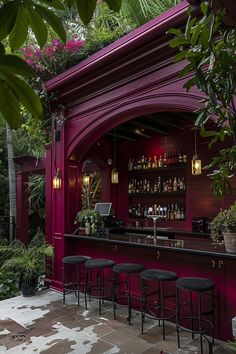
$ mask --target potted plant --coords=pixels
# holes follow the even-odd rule
[[[34,295],[37,289],[39,276],[44,275],[46,271],[46,262],[45,257],[52,258],[54,253],[53,247],[45,242],[40,241],[33,238],[28,247],[19,241],[15,241],[9,246],[4,246],[0,248],[0,254],[8,253],[8,259],[4,263],[1,268],[2,270],[11,271],[19,274],[20,280],[20,287],[23,295],[26,296]]]
[[[235,204],[230,207],[230,208],[225,210],[221,210],[213,220],[211,224],[211,237],[214,242],[218,242],[221,236],[223,235],[225,244],[225,247],[227,252],[236,253],[236,204]]]
[[[104,225],[102,217],[99,213],[92,209],[86,209],[79,212],[78,213],[75,220],[75,224],[79,223],[80,227],[85,228],[85,234],[87,235],[99,233],[103,231],[104,227]]]

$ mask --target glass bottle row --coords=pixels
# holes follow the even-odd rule
[[[144,179],[138,180],[135,178],[131,179],[128,184],[128,193],[129,195],[136,194],[163,193],[168,192],[185,191],[186,187],[184,178],[176,177],[172,178],[168,178],[159,176],[156,180],[152,181],[148,179]]]
[[[187,162],[187,154],[186,150],[168,150],[168,151],[158,157],[158,159],[156,155],[152,158],[151,157],[147,157],[143,155],[136,158],[130,158],[128,164],[128,169],[129,171],[138,170],[145,170],[166,167],[172,164],[178,165],[179,164],[186,164]]]
[[[144,205],[140,203],[137,204],[134,204],[129,206],[129,214],[131,217],[138,218],[147,218],[149,214],[150,215],[161,215],[160,219],[165,220],[185,220],[186,218],[186,212],[185,208],[181,205],[177,203],[173,203],[165,205],[157,204],[146,204]]]

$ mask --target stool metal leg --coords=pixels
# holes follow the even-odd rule
[[[194,338],[194,326],[193,311],[193,304],[192,291],[190,291],[190,310],[191,322],[192,338],[193,340]]]
[[[144,329],[144,321],[145,305],[144,301],[145,303],[145,289],[144,289],[146,285],[146,281],[142,279],[141,280],[141,332],[143,335]]]
[[[79,307],[80,305],[80,265],[78,265],[77,270],[77,275],[78,281],[77,279],[78,283],[77,287],[78,291],[78,302],[77,303]]]
[[[63,267],[63,304],[65,304],[65,283],[66,285],[65,276],[65,264]]]
[[[87,311],[88,309],[87,305],[87,301],[88,285],[88,274],[89,272],[87,268],[85,268],[85,292],[84,290],[85,296],[85,307]]]
[[[180,316],[180,312],[179,295],[179,291],[177,287],[176,289],[176,328],[177,338],[178,348],[180,348],[180,336],[179,332]]]
[[[131,301],[130,286],[130,275],[128,272],[127,277],[127,283],[128,299],[128,317],[129,325],[131,325]]]
[[[113,270],[112,272],[112,294],[113,310],[113,314],[115,321],[116,319],[116,291],[117,279],[117,275]]]
[[[101,316],[102,299],[102,270],[100,267],[98,273],[99,274],[98,277],[99,294],[99,315]]]
[[[160,292],[161,301],[160,306],[161,304],[161,317],[164,318],[164,292],[163,281],[160,281],[160,288],[161,294]],[[162,320],[163,332],[163,340],[165,340],[165,320]]]
[[[198,292],[197,296],[198,306],[198,312],[199,324],[199,328],[198,328],[200,332],[202,331],[202,318],[201,301],[201,292]],[[200,344],[201,354],[203,354],[203,345],[202,334],[201,332],[200,335]]]

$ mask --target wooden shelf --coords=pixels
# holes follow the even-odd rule
[[[129,199],[131,197],[160,197],[165,196],[163,197],[170,196],[184,196],[186,195],[186,191],[178,190],[179,191],[169,192],[152,193],[138,193],[128,194]]]
[[[140,169],[129,171],[128,172],[129,174],[144,173],[149,173],[158,172],[169,171],[179,169],[185,169],[187,166],[187,164],[172,164],[166,167],[153,168],[147,169]]]

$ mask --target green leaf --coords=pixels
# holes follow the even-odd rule
[[[47,34],[48,36],[47,28],[41,16],[41,15],[38,14],[33,7],[27,4],[26,6],[27,14],[30,26],[32,29],[34,33],[38,43],[41,49],[43,47],[47,40]]]
[[[13,54],[9,54],[9,55],[0,56],[0,66],[1,70],[10,74],[16,74],[21,75],[27,77],[34,77],[35,75],[34,71],[32,69],[23,59],[18,56]]]
[[[18,10],[14,26],[10,33],[9,37],[9,41],[12,49],[13,50],[20,48],[25,41],[27,37],[28,33],[28,22],[25,7],[21,4],[18,9]]]
[[[38,13],[52,28],[57,34],[62,41],[65,42],[66,40],[66,33],[61,21],[59,17],[56,16],[53,12],[48,9],[44,7],[39,5],[35,5],[35,8]]]
[[[108,4],[109,8],[115,11],[119,11],[121,7],[122,0],[106,0],[104,1]]]
[[[65,8],[63,4],[60,0],[41,0],[41,2],[42,2],[49,6],[50,7],[52,7],[58,10],[65,10]]]
[[[175,36],[181,37],[182,35],[182,33],[180,29],[172,28],[168,30],[167,33],[170,34],[177,35]]]
[[[182,51],[175,56],[174,61],[174,62],[178,62],[185,58],[187,51],[188,50],[184,50]]]
[[[184,44],[187,44],[187,42],[185,38],[176,38],[172,39],[169,43],[170,47],[175,48]]]
[[[0,40],[1,40],[7,37],[11,30],[14,25],[17,13],[18,6],[18,2],[16,1],[11,1],[4,4],[4,5],[0,7]]]
[[[39,98],[28,84],[19,78],[13,75],[9,76],[8,77],[8,85],[14,93],[23,106],[35,117],[38,118],[42,115],[42,106]]]
[[[96,6],[97,0],[76,0],[78,11],[81,18],[83,22],[87,25],[90,21],[91,20]]]
[[[0,110],[2,114],[7,122],[12,128],[16,128],[19,127],[20,113],[20,107],[19,102],[15,96],[4,81],[0,80],[0,98],[1,96],[0,105]]]
[[[201,25],[199,24],[195,26],[195,29],[192,35],[191,42],[191,43],[193,46],[197,43],[200,33],[201,29]]]

